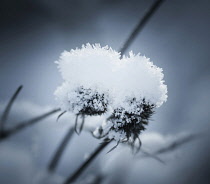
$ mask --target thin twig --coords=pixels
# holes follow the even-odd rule
[[[140,19],[140,21],[134,29],[126,41],[123,46],[120,50],[121,54],[121,58],[122,58],[125,52],[128,48],[130,45],[134,40],[138,34],[144,27],[146,23],[147,23],[154,13],[158,8],[164,0],[157,0],[146,13],[142,19]]]
[[[8,115],[15,100],[23,87],[24,86],[20,85],[15,92],[8,103],[2,115],[0,122],[0,133],[4,131],[4,124],[6,123],[8,116]]]
[[[159,149],[153,153],[150,153],[141,149],[141,152],[145,154],[144,156],[141,156],[141,158],[149,157],[155,159],[160,162],[164,164],[166,163],[157,156],[158,155],[166,153],[173,151],[177,149],[184,144],[188,143],[196,139],[199,135],[197,134],[192,134],[194,135],[189,135],[183,138],[181,138],[172,142],[172,143],[167,146],[163,147]]]
[[[96,176],[96,177],[92,183],[93,184],[99,184],[103,182],[105,178],[105,175],[100,175]]]
[[[165,162],[156,155],[148,152],[142,149],[141,150],[141,151],[144,155],[144,157],[149,157],[154,159],[163,164],[165,164]]]
[[[64,137],[57,149],[55,153],[52,158],[48,167],[48,171],[53,172],[56,168],[64,151],[71,139],[74,132],[74,128],[72,127],[71,126],[67,133]]]
[[[79,135],[79,132],[77,131],[78,121],[79,114],[76,114],[75,124],[74,128],[75,132]]]
[[[59,114],[56,120],[58,123],[58,121],[60,118],[60,117],[64,115],[67,111],[64,111],[60,114]]]
[[[153,153],[157,155],[162,154],[167,152],[172,151],[178,148],[184,144],[188,143],[196,139],[199,135],[195,135],[196,134],[192,135],[189,135],[183,138],[181,138],[173,142],[169,145],[160,149]]]
[[[101,143],[98,147],[90,156],[75,172],[69,177],[67,179],[64,183],[64,184],[68,184],[74,182],[83,172],[96,157],[112,140],[108,141],[104,141],[102,144]]]
[[[34,118],[30,120],[25,121],[20,123],[18,123],[18,125],[8,130],[6,130],[4,131],[2,136],[0,136],[0,140],[15,134],[16,133],[22,130],[23,129],[28,127],[34,124],[47,117],[61,110],[59,109],[55,109],[51,111],[39,116]]]

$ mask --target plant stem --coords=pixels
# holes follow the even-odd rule
[[[96,149],[84,163],[71,175],[67,179],[64,183],[64,184],[68,184],[74,182],[83,172],[96,157],[111,141],[112,143],[112,140],[108,140],[110,141],[105,141],[101,144]]]
[[[121,49],[120,48],[121,55],[121,59],[127,49],[136,37],[141,30],[142,30],[145,25],[149,20],[154,13],[158,8],[164,0],[156,0],[154,4],[151,7],[146,13],[142,19],[141,19],[128,38],[125,42]]]
[[[21,85],[20,85],[15,92],[8,103],[4,111],[0,121],[0,134],[3,134],[4,129],[4,125],[8,117],[8,115],[12,106],[14,102],[21,90],[23,86]]]
[[[72,127],[71,126],[67,133],[64,137],[62,141],[58,147],[55,153],[52,158],[48,167],[48,171],[53,172],[56,168],[61,157],[67,145],[72,137],[74,132],[74,128]]]
[[[18,132],[25,128],[26,128],[34,124],[47,117],[61,110],[59,109],[55,109],[51,111],[41,115],[30,120],[23,122],[19,123],[18,125],[14,127],[9,130],[7,130],[3,131],[2,135],[0,137],[0,142],[3,138],[4,139],[12,135],[13,135]]]
[[[156,0],[152,6],[150,8],[145,14],[144,16],[139,22],[130,35],[127,39],[124,44],[120,50],[121,54],[121,58],[125,52],[130,45],[136,37],[141,30],[143,29],[144,25],[148,22],[151,17],[161,4],[164,0]],[[100,145],[90,157],[90,158],[83,163],[74,174],[69,177],[65,182],[64,184],[67,184],[72,182],[76,180],[85,169],[92,161],[111,141],[107,142],[102,142],[104,143]],[[54,170],[66,146],[68,142],[68,133],[64,138],[63,142],[62,142],[57,151],[54,157],[57,157],[57,158],[52,159],[56,161],[52,161],[48,169],[50,170]],[[63,143],[64,145],[64,146],[62,145]],[[77,120],[76,121],[77,123]],[[75,127],[76,129],[76,126]],[[60,149],[62,150],[59,150]],[[56,155],[57,153],[57,156]]]

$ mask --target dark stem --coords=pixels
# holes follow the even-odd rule
[[[48,171],[53,172],[56,168],[64,151],[72,137],[74,132],[74,128],[72,127],[71,126],[67,133],[64,137],[62,141],[56,151],[52,158],[48,167]]]
[[[79,132],[77,130],[78,122],[78,118],[79,114],[76,114],[75,124],[74,129],[75,131],[79,136]]]
[[[55,109],[49,112],[39,116],[27,121],[19,123],[18,125],[14,127],[9,130],[6,130],[2,132],[4,133],[0,136],[0,140],[3,139],[4,139],[22,130],[23,129],[28,127],[34,124],[47,117],[61,110],[59,109]]]
[[[57,121],[61,118],[60,117],[64,115],[67,111],[64,111],[60,114],[59,114],[56,121]]]
[[[186,136],[182,138],[178,139],[167,146],[160,149],[155,152],[154,154],[157,155],[172,151],[178,148],[184,144],[185,144],[198,138],[198,136],[202,136],[199,134],[192,134],[187,136]]]
[[[97,156],[112,140],[108,140],[110,141],[105,141],[101,144],[98,147],[82,165],[69,177],[67,179],[64,183],[64,184],[68,184],[74,182],[83,172],[89,165]]]
[[[174,141],[170,144],[164,147],[159,149],[153,153],[149,153],[146,151],[141,149],[141,152],[144,153],[144,156],[140,156],[143,158],[148,157],[155,159],[160,162],[164,164],[166,163],[158,157],[158,155],[166,153],[173,151],[177,149],[184,144],[185,144],[197,139],[199,135],[200,136],[202,135],[200,134],[192,134],[190,135],[189,135],[185,137],[178,139]]]
[[[142,30],[146,23],[147,23],[154,13],[158,8],[164,0],[157,0],[146,13],[142,19],[140,19],[140,21],[134,29],[126,41],[123,46],[120,50],[121,54],[121,59],[122,57],[123,56],[125,52],[136,37],[141,30]]]
[[[8,117],[8,115],[12,106],[14,102],[21,90],[23,86],[21,85],[20,85],[15,92],[8,103],[4,111],[0,121],[0,135],[3,131],[4,127],[4,125]]]

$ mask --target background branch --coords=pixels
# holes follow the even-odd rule
[[[121,58],[122,58],[128,48],[134,40],[139,33],[144,27],[145,25],[149,20],[158,8],[164,1],[165,0],[157,0],[145,14],[142,19],[140,19],[139,23],[137,25],[131,33],[127,40],[125,42],[120,50],[121,54]]]
[[[43,119],[44,119],[49,116],[61,110],[59,109],[55,109],[51,111],[41,115],[29,120],[23,122],[17,123],[19,124],[14,127],[8,130],[4,130],[2,133],[2,135],[0,137],[0,142],[3,138],[4,139],[12,135],[13,135],[18,132],[38,122]]]
[[[71,126],[67,133],[64,137],[57,149],[50,162],[48,167],[48,171],[53,172],[56,168],[64,151],[66,147],[70,141],[74,133],[74,128],[72,127]]]
[[[4,126],[7,120],[9,113],[14,102],[20,92],[23,87],[24,86],[20,85],[15,92],[8,103],[2,115],[0,122],[0,135],[4,130]]]

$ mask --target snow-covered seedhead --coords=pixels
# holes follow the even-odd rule
[[[124,140],[129,140],[129,138],[136,140],[141,132],[141,131],[145,130],[145,125],[147,125],[150,118],[154,112],[154,105],[147,103],[146,103],[144,99],[142,102],[137,102],[134,98],[133,100],[128,102],[132,106],[136,108],[132,109],[126,109],[122,107],[114,110],[113,114],[108,118],[107,123],[109,127],[110,125],[109,131],[113,132],[109,136],[109,138],[114,138],[119,137],[114,134],[116,133],[120,133],[121,135],[121,139]]]
[[[100,115],[106,112],[108,107],[109,99],[109,97],[107,93],[100,93],[95,89],[85,89],[84,87],[80,86],[79,87],[75,86],[74,87],[67,82],[63,83],[60,87],[59,86],[55,92],[56,97],[60,104],[59,104],[62,110],[65,111],[69,111],[74,113],[78,115]]]
[[[144,130],[145,130],[145,125],[149,124],[149,120],[153,114],[154,113],[155,105],[151,104],[150,104],[143,99],[142,101],[138,101],[134,98],[131,100],[127,101],[128,104],[130,108],[128,109],[123,108],[125,107],[120,107],[114,110],[111,116],[103,123],[101,127],[96,129],[94,133],[95,136],[99,138],[105,137],[109,139],[114,139],[119,142],[125,142],[129,143],[133,148],[136,141],[136,140],[139,141],[139,147],[141,144],[139,137],[140,133]]]
[[[112,84],[113,76],[113,72],[119,64],[120,58],[120,53],[116,52],[111,48],[107,46],[101,48],[100,44],[90,45],[92,44],[83,45],[81,49],[75,48],[77,49],[69,51],[64,51],[61,55],[59,59],[56,63],[61,74],[64,80],[67,81],[73,85],[82,86],[86,89],[92,89],[93,86],[97,86],[99,91],[103,89],[107,90],[110,88],[110,84]]]
[[[163,77],[164,77],[162,68],[158,67],[151,62],[150,59],[143,56],[139,54],[135,55],[131,51],[128,57],[123,57],[120,63],[119,68],[116,73],[117,73],[116,82],[115,92],[114,96],[116,97],[114,101],[113,108],[115,109],[121,106],[128,108],[129,104],[127,99],[131,99],[135,98],[137,102],[141,102],[143,99],[147,102],[156,106],[156,107],[160,107],[167,99],[167,87],[164,83]]]
[[[70,52],[65,51],[61,55],[60,59],[56,62],[63,78],[65,82],[56,90],[55,94],[61,108],[65,111],[70,111],[76,114],[89,115],[100,115],[107,112],[108,108],[111,115],[99,129],[98,127],[98,137],[107,136],[108,138],[123,141],[126,139],[135,141],[141,132],[145,127],[156,108],[160,107],[167,99],[167,87],[164,83],[162,69],[153,64],[150,59],[139,54],[135,55],[131,52],[130,52],[128,57],[123,56],[121,60],[120,53],[115,51],[108,46],[102,47],[98,44],[93,45],[87,44],[80,49],[71,50]]]
[[[112,79],[112,72],[118,64],[119,58],[120,57],[119,53],[113,50],[109,46],[102,47],[98,44],[93,45],[87,44],[80,49],[71,50],[70,52],[64,51],[61,55],[59,61],[55,61],[58,65],[59,70],[65,82],[62,86],[58,87],[55,93],[56,98],[59,104],[63,111],[70,111],[76,114],[91,115],[100,115],[106,112],[110,101],[110,82]]]

